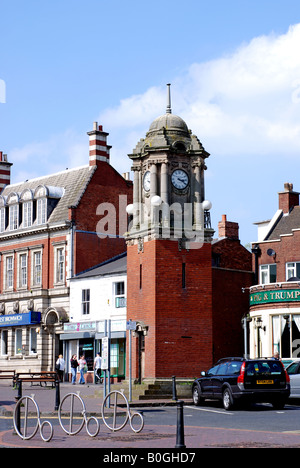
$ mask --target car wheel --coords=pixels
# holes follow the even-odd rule
[[[272,405],[275,410],[280,410],[284,409],[285,403],[286,405],[286,401],[284,400],[277,400],[279,401],[274,401],[273,400]]]
[[[222,401],[223,399],[223,405],[224,409],[228,411],[228,410],[232,409],[233,405],[233,400],[231,392],[229,388],[225,388],[223,392],[223,396]]]
[[[192,393],[194,405],[199,406],[204,400],[204,398],[202,396],[200,387],[196,386],[193,389],[193,395]]]

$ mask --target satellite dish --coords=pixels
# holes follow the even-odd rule
[[[276,252],[272,249],[271,248],[267,250],[267,255],[273,257],[277,256],[276,255]]]

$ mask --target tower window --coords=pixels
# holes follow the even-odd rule
[[[142,289],[142,264],[140,264],[140,268],[139,283],[139,288]]]
[[[182,263],[182,288],[185,289],[186,287],[186,264],[184,263]]]

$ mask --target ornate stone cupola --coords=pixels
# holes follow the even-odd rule
[[[155,119],[151,124],[145,138],[139,141],[132,153],[127,156],[133,161],[132,170],[134,174],[133,191],[133,204],[127,207],[128,212],[133,218],[130,231],[128,235],[128,240],[134,243],[139,239],[149,240],[155,238],[165,238],[187,240],[192,241],[201,239],[205,241],[210,241],[214,232],[211,228],[209,212],[211,204],[205,200],[204,173],[206,169],[205,161],[209,156],[199,140],[188,128],[184,120],[179,116],[172,114],[171,105],[170,87],[168,83],[167,104],[166,113]]]

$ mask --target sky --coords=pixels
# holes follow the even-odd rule
[[[88,133],[96,120],[109,133],[108,144],[112,146],[110,163],[121,173],[130,171],[131,162],[128,157],[139,140],[144,137],[152,121],[166,112],[166,84],[171,83],[172,113],[181,116],[209,153],[205,178],[206,196],[212,203],[212,226],[216,230],[223,213],[229,221],[239,222],[242,244],[258,240],[255,222],[270,219],[278,208],[278,192],[282,190],[285,182],[293,183],[296,191],[300,191],[300,15],[299,0],[184,0],[154,0],[146,2],[139,0],[42,0],[0,0],[0,148],[12,163],[12,183],[88,164]]]

